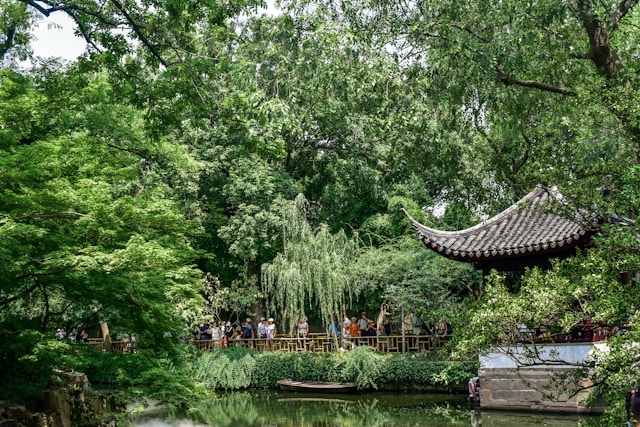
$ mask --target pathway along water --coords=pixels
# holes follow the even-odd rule
[[[339,395],[294,393],[278,391],[255,391],[224,392],[186,416],[177,412],[167,411],[152,414],[145,414],[132,421],[136,427],[199,427],[203,426],[222,427],[348,427],[446,427],[455,426],[510,427],[514,426],[523,427],[543,426],[548,427],[577,427],[590,416],[492,411],[481,411],[468,407],[464,395],[434,394],[374,393],[351,395]]]

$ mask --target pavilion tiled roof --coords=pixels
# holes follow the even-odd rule
[[[443,231],[430,228],[421,224],[405,212],[417,230],[420,238],[425,246],[448,258],[469,262],[475,262],[551,254],[555,252],[566,252],[588,241],[593,234],[591,229],[584,228],[578,220],[574,220],[552,213],[548,202],[561,200],[560,195],[553,189],[537,186],[534,190],[503,212],[473,227],[458,231]]]

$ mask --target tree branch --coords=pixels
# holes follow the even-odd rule
[[[622,0],[618,5],[614,11],[610,16],[609,31],[612,33],[618,28],[620,20],[637,4],[638,0]]]
[[[33,292],[38,288],[39,284],[40,283],[35,283],[35,284],[31,286],[22,292],[9,298],[7,298],[0,300],[0,306],[3,306],[20,299],[28,295]]]
[[[576,93],[568,89],[557,86],[551,84],[529,80],[524,80],[516,78],[505,73],[503,69],[499,66],[495,66],[495,69],[498,74],[498,77],[501,82],[507,86],[513,85],[525,87],[538,89],[544,91],[566,95],[572,96]]]
[[[549,92],[572,96],[576,93],[568,89],[547,83],[530,80],[524,80],[511,76],[504,71],[501,66],[497,65],[496,64],[495,69],[498,75],[499,80],[506,86],[513,85],[524,87],[532,88],[544,91]],[[458,25],[453,25],[453,27],[466,32],[482,43],[489,44],[491,41],[479,34],[471,27],[469,25],[462,27]],[[434,37],[439,37],[436,35],[423,33],[423,35]],[[483,56],[485,55],[480,52],[474,52]]]
[[[22,0],[18,0],[32,7],[42,14],[47,17],[49,17],[51,13],[56,11],[60,9],[54,7],[49,3],[45,1]],[[44,4],[51,7],[47,8],[43,7],[42,4]]]
[[[10,50],[13,46],[14,39],[17,28],[15,25],[10,26],[5,33],[6,38],[3,45],[0,48],[0,59],[4,58],[6,52]]]
[[[142,32],[141,28],[131,17],[125,9],[123,5],[117,0],[111,0],[112,3],[118,8],[129,24],[142,43],[148,48],[151,53],[164,67],[169,67],[165,61],[155,47],[147,38]]]
[[[590,59],[605,76],[608,82],[617,79],[623,66],[621,61],[611,44],[610,31],[603,22],[590,8],[589,2],[585,0],[579,0],[578,5],[578,13],[584,27],[588,34],[590,47],[589,54]],[[614,13],[615,18],[614,21],[617,27],[620,18],[625,15],[619,13],[620,17]],[[623,11],[619,6],[617,10]],[[626,2],[623,0],[622,5]]]

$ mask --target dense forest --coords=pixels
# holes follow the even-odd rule
[[[196,387],[187,376],[158,374],[179,371],[188,353],[177,338],[187,324],[265,314],[276,318],[282,331],[301,313],[320,325],[344,311],[378,311],[382,302],[394,305],[398,322],[400,310],[418,313],[425,322],[448,321],[457,332],[448,357],[467,360],[494,344],[508,342],[518,323],[534,326],[551,320],[566,332],[588,315],[603,325],[630,324],[629,332],[610,339],[612,351],[595,366],[596,386],[617,411],[621,394],[639,378],[640,351],[631,344],[640,338],[632,317],[640,303],[640,245],[636,220],[640,205],[640,15],[636,0],[428,1],[281,0],[266,13],[266,4],[258,0],[154,1],[0,0],[0,310],[0,399],[19,400],[36,395],[52,368],[135,363],[83,354],[54,339],[55,328],[85,327],[96,332],[106,322],[115,334],[136,333],[141,348],[130,379],[113,379],[168,401],[189,402]],[[545,271],[527,270],[515,287],[497,273],[483,280],[473,266],[447,260],[423,248],[401,208],[426,225],[447,231],[466,228],[504,209],[539,184],[556,186],[568,205],[601,228],[592,248]],[[35,24],[55,14],[68,15],[87,44],[86,53],[72,62],[34,56],[30,46]],[[631,272],[630,284],[620,280],[620,272]]]

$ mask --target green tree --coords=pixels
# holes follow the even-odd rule
[[[160,65],[167,67],[186,59],[193,50],[198,25],[217,26],[224,26],[228,18],[250,9],[265,5],[262,0],[244,0],[224,2],[210,1],[189,1],[185,2],[173,1],[145,1],[140,3],[111,0],[107,2],[81,1],[60,2],[53,0],[36,1],[30,0],[11,0],[10,3],[18,3],[31,14],[37,14],[47,17],[57,13],[65,13],[76,23],[76,32],[86,40],[90,53],[109,56],[117,60],[135,52],[147,59],[150,64]],[[144,49],[139,51],[135,48],[139,43]]]
[[[5,1],[0,6],[0,65],[4,65],[9,64],[15,60],[24,60],[30,56],[29,43],[32,37],[29,31],[35,22],[35,16],[25,4],[14,1]]]
[[[295,201],[285,211],[283,233],[284,250],[270,263],[263,265],[262,272],[263,285],[270,301],[272,310],[277,313],[283,313],[290,333],[294,331],[299,317],[304,316],[309,308],[318,311],[324,324],[328,324],[334,316],[338,316],[345,311],[347,298],[356,293],[349,272],[351,266],[358,252],[357,240],[348,238],[342,231],[335,234],[331,233],[325,224],[314,230],[305,218],[310,206],[303,195],[298,195]]]
[[[638,43],[636,2],[597,2],[577,0],[568,2],[539,1],[526,3],[515,1],[489,3],[480,1],[443,4],[363,1],[357,3],[344,1],[326,3],[302,0],[284,2],[298,17],[313,10],[350,28],[357,37],[374,46],[387,47],[397,55],[405,68],[419,68],[426,72],[430,81],[428,96],[437,97],[440,108],[447,106],[455,119],[446,124],[448,128],[461,130],[465,125],[471,127],[473,137],[466,139],[472,145],[473,161],[464,163],[457,177],[479,177],[482,181],[454,179],[447,189],[449,199],[465,193],[481,207],[497,197],[521,196],[540,181],[558,184],[567,197],[579,195],[581,206],[593,202],[608,175],[619,173],[638,160],[636,55]],[[445,142],[459,157],[463,152]]]
[[[0,233],[3,238],[0,301],[2,326],[10,331],[32,328],[43,331],[59,326],[69,327],[107,319],[125,330],[136,331],[149,347],[163,344],[154,338],[159,331],[175,330],[180,318],[180,310],[200,301],[196,291],[201,287],[200,272],[194,268],[195,253],[190,244],[190,236],[199,232],[198,225],[182,212],[180,203],[168,197],[168,186],[154,170],[160,162],[182,168],[196,167],[184,150],[165,141],[149,141],[142,130],[142,114],[128,105],[110,103],[110,88],[103,74],[81,75],[71,69],[66,75],[55,71],[42,71],[48,76],[46,83],[5,70],[2,74],[0,97],[3,128],[0,172],[2,176]],[[27,126],[15,126],[22,110],[36,118]]]

